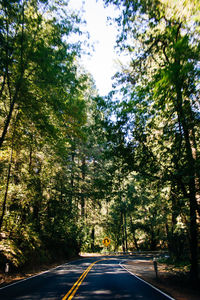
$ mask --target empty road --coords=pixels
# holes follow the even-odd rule
[[[23,280],[0,289],[0,299],[5,300],[9,300],[13,299],[20,300],[59,300],[72,300],[82,299],[87,300],[91,299],[96,300],[128,299],[147,300],[168,300],[173,298],[166,295],[147,284],[125,270],[121,265],[128,257],[120,256],[107,256],[103,257],[90,257],[77,260],[60,266],[42,274]]]

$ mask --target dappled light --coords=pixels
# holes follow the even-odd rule
[[[167,297],[147,284],[143,292],[143,284],[133,273],[162,287],[162,278],[167,279],[164,288],[172,284],[187,287],[189,296],[192,300],[192,292],[199,289],[200,231],[200,108],[199,98],[200,56],[199,30],[200,18],[199,1],[193,0],[140,0],[76,0],[16,0],[8,1],[0,0],[0,251],[0,297],[19,299],[90,299],[147,299],[148,293],[153,300]],[[10,288],[3,288],[10,283]]]

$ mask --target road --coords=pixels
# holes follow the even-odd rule
[[[171,298],[147,284],[125,270],[121,265],[125,259],[129,257],[119,256],[107,256],[103,257],[90,257],[77,260],[60,266],[42,274],[23,280],[0,289],[0,299],[3,300],[58,300],[72,300],[82,299],[87,300],[91,299],[96,300],[128,299],[139,300],[168,300],[173,298]]]

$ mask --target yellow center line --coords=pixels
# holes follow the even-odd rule
[[[103,260],[106,260],[104,259],[100,259],[102,260],[98,260],[90,264],[89,266],[83,273],[79,278],[68,292],[62,299],[63,300],[71,300],[74,296],[79,287],[80,286],[87,275],[92,268],[94,264]]]

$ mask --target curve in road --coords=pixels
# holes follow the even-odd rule
[[[36,276],[23,280],[0,289],[0,299],[3,300],[70,300],[78,300],[111,300],[115,299],[136,300],[175,300],[167,295],[130,273],[121,265],[125,258],[124,256],[109,256],[100,258],[98,257],[90,257],[81,259],[65,264]],[[128,255],[125,259],[129,259]]]

